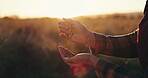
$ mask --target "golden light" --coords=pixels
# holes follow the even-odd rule
[[[22,17],[71,17],[83,15],[87,15],[98,14],[106,13],[123,12],[129,12],[142,11],[144,7],[146,0],[0,0],[0,16],[11,15],[18,15]]]

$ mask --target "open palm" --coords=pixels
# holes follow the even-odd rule
[[[66,63],[70,65],[81,64],[87,65],[88,66],[95,67],[97,62],[98,62],[99,58],[98,58],[95,56],[89,53],[83,53],[77,54],[71,57],[67,57],[64,55],[68,52],[72,54],[74,53],[68,49],[63,47],[64,46],[59,46],[58,49],[59,47],[60,56],[61,54],[62,58],[65,62]]]

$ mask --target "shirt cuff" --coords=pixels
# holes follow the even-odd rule
[[[89,48],[91,53],[95,55],[101,52],[103,52],[107,44],[106,41],[106,36],[102,34],[98,33],[93,33],[95,37],[95,47],[94,48],[90,47]]]
[[[109,71],[111,75],[111,72],[113,74],[115,69],[119,66],[117,65],[116,65],[106,60],[99,60],[95,68],[96,74],[99,74],[99,77],[101,74],[102,77],[106,77],[106,76],[108,73]]]

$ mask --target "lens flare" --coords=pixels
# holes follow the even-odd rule
[[[76,77],[81,78],[87,74],[87,69],[85,65],[81,64],[76,64],[73,68],[73,73]]]

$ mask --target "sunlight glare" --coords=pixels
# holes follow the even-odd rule
[[[60,18],[67,17],[73,17],[83,15],[101,14],[107,13],[122,12],[129,12],[142,11],[144,7],[145,3],[145,1],[137,0],[0,0],[0,16],[11,15],[17,15],[23,17],[62,17]]]

